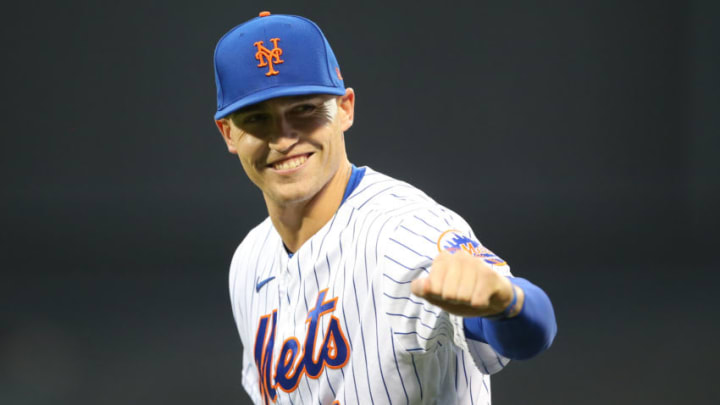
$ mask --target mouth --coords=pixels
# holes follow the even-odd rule
[[[272,163],[266,166],[277,172],[284,173],[292,171],[301,167],[306,163],[309,158],[313,153],[307,153],[305,154],[297,155],[286,158]]]

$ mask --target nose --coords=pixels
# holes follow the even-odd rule
[[[299,134],[284,117],[276,119],[273,131],[270,137],[269,144],[270,148],[283,153],[288,151],[299,141]]]

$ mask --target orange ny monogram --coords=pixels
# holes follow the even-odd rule
[[[281,39],[277,38],[270,39],[274,46],[271,50],[263,46],[263,41],[258,41],[254,43],[258,50],[255,55],[255,58],[260,62],[256,67],[264,67],[269,65],[269,71],[264,75],[268,76],[277,75],[279,72],[273,68],[273,64],[282,64],[284,61],[280,59],[280,55],[282,55],[282,49],[277,46],[277,42]]]

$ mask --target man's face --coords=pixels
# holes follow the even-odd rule
[[[347,160],[343,134],[353,123],[354,97],[353,89],[347,89],[345,96],[317,95],[282,97],[269,100],[238,110],[231,118],[216,121],[231,153],[237,154],[246,173],[252,182],[261,189],[266,199],[280,206],[306,201],[315,196],[333,177],[342,163]]]

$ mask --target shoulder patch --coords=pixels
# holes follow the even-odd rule
[[[451,229],[442,233],[438,239],[437,243],[438,251],[441,252],[446,249],[449,253],[454,253],[462,249],[471,254],[482,259],[487,263],[496,266],[503,266],[508,264],[505,261],[483,246],[479,242],[468,237],[458,230]]]

